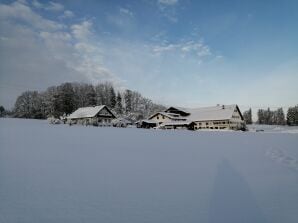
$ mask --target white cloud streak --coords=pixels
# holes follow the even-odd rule
[[[74,13],[73,12],[69,10],[65,10],[62,16],[59,17],[62,18],[73,18],[74,17]]]
[[[55,2],[50,1],[48,4],[44,4],[36,0],[33,0],[32,3],[32,5],[36,8],[45,10],[50,11],[55,11],[57,12],[62,11],[64,10],[64,6],[62,4]]]
[[[202,40],[196,41],[191,40],[189,41],[182,41],[178,43],[169,43],[161,45],[158,45],[152,46],[152,50],[156,55],[160,55],[168,53],[172,54],[174,53],[179,55],[182,57],[190,56],[194,56],[196,57],[202,62],[201,60],[205,57],[211,56],[212,54],[210,49],[208,45],[204,44]]]
[[[134,15],[133,12],[126,8],[120,8],[120,10],[119,10],[121,14],[130,16],[131,17],[135,16]]]
[[[51,20],[46,19],[37,14],[33,12],[31,8],[25,4],[21,2],[17,1],[18,2],[15,2],[10,5],[1,4],[0,7],[0,18],[3,20],[9,19],[11,20],[15,20],[18,22],[24,22],[29,26],[42,30],[49,30],[53,31],[56,30],[61,29],[65,26],[63,25]]]
[[[163,5],[172,6],[177,4],[178,2],[178,0],[158,0],[158,3]]]

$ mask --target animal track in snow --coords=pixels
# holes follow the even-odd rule
[[[287,166],[287,167],[295,170],[298,171],[298,160],[293,157],[286,154],[280,149],[271,149],[266,152],[266,155],[270,157],[272,160],[282,164],[283,165]]]

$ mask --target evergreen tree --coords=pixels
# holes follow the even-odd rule
[[[99,84],[95,86],[96,100],[96,104],[98,105],[102,105],[106,104],[104,102],[104,86],[103,84]]]
[[[115,110],[117,114],[122,114],[123,110],[122,102],[122,98],[120,92],[118,92],[117,95],[116,99]]]
[[[257,123],[258,121],[258,124],[265,124],[264,111],[263,109],[259,109],[257,113],[258,119]]]
[[[116,102],[116,94],[112,85],[110,87],[109,97],[110,95],[110,108],[113,109],[115,108]]]
[[[96,93],[92,85],[87,85],[85,91],[86,89],[86,101],[85,106],[95,106],[97,104],[96,101]]]
[[[74,92],[71,83],[65,83],[60,86],[59,86],[57,91],[55,95],[54,96],[54,114],[53,112],[54,117],[58,118],[64,114],[68,115],[74,111],[75,107]]]
[[[289,107],[287,114],[287,124],[291,126],[297,126],[298,124],[298,105],[297,105],[293,107]]]
[[[0,106],[0,117],[4,117],[5,115],[5,108],[2,106]]]
[[[126,113],[130,113],[132,110],[132,91],[130,90],[125,90],[124,94],[125,110]]]
[[[285,116],[282,108],[278,108],[275,112],[275,123],[273,124],[280,125],[285,125]]]
[[[243,115],[244,120],[246,123],[247,124],[252,124],[252,112],[251,107],[249,110],[244,112]]]

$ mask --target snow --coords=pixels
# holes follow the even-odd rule
[[[223,106],[218,105],[218,106],[205,107],[197,108],[182,108],[176,107],[180,110],[190,114],[191,115],[185,117],[191,121],[200,121],[219,120],[224,120],[231,119],[235,109],[237,108],[237,105],[221,105]]]
[[[268,125],[259,125],[254,124],[250,125],[247,125],[248,130],[253,132],[262,130],[265,133],[291,133],[298,134],[298,127],[296,126],[288,126]]]
[[[279,133],[239,132],[162,131],[128,128],[105,128],[86,126],[50,125],[45,121],[14,119],[0,119],[0,222],[7,223],[20,222],[24,223],[41,222],[45,223],[108,222],[134,223],[145,222],[163,223],[188,222],[212,223],[221,222],[247,222],[294,223],[298,222],[298,134]]]
[[[89,118],[93,117],[106,106],[104,105],[99,105],[101,106],[87,107],[80,108],[75,111],[71,114],[70,114],[68,118],[70,119],[83,118]]]

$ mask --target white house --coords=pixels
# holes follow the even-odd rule
[[[87,107],[83,107],[78,109],[71,114],[67,117],[68,123],[74,124],[97,125],[110,125],[113,119],[117,118],[116,117],[109,108],[105,105],[99,105],[101,106]]]
[[[201,129],[224,129],[239,130],[245,128],[245,123],[243,117],[239,108],[237,105],[218,105],[216,106],[210,107],[194,108],[194,109],[175,107],[170,107],[163,112],[159,112],[149,117],[149,120],[156,121],[159,125],[160,128],[185,128],[194,130]]]

